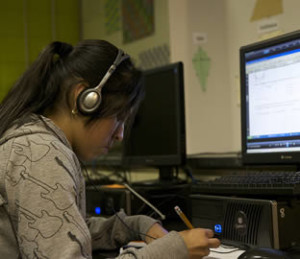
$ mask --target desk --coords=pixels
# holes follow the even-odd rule
[[[243,250],[237,250],[237,248],[229,248],[222,246],[218,247],[220,248],[215,249],[211,249],[210,255],[203,258],[204,259],[237,259],[239,255],[243,253],[245,251]],[[117,256],[119,250],[115,251],[104,251],[106,252],[100,251],[94,251],[93,254],[93,259],[100,259],[113,258]]]
[[[215,249],[211,249],[210,255],[202,258],[205,259],[236,259],[245,251],[240,249],[234,248],[229,248],[225,246],[219,246],[221,247]],[[108,251],[104,252],[98,251],[93,252],[93,259],[101,259],[114,258],[118,256],[119,250],[115,250],[117,251]],[[289,257],[292,259],[299,259],[300,257],[300,248],[288,252]]]

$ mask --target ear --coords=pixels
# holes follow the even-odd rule
[[[77,98],[82,91],[86,89],[87,85],[86,85],[83,83],[79,83],[75,86],[74,90],[74,94],[73,95],[74,99],[74,103],[76,103]]]
[[[78,114],[77,113],[77,99],[80,93],[86,89],[87,87],[87,85],[81,82],[81,83],[76,84],[73,90],[73,92],[71,96],[71,100],[72,106],[73,107],[71,113],[74,115]]]

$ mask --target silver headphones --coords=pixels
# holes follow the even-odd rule
[[[107,81],[111,76],[118,66],[125,60],[129,58],[129,55],[125,54],[123,50],[119,49],[118,52],[117,56],[112,64],[98,85],[92,88],[88,88],[82,91],[79,95],[77,99],[77,108],[79,112],[85,115],[90,115],[94,113],[98,109],[100,105],[102,100],[102,96],[101,92],[103,87]]]

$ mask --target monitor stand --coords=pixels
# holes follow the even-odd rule
[[[180,179],[176,176],[174,174],[174,167],[172,166],[160,166],[158,167],[159,171],[159,179],[155,180],[142,181],[133,183],[133,186],[137,186],[154,187],[173,187],[177,185],[187,184],[187,181],[185,180]]]

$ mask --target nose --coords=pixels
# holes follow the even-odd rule
[[[123,140],[124,132],[124,123],[123,123],[119,125],[115,132],[114,137],[115,140],[121,142]]]

